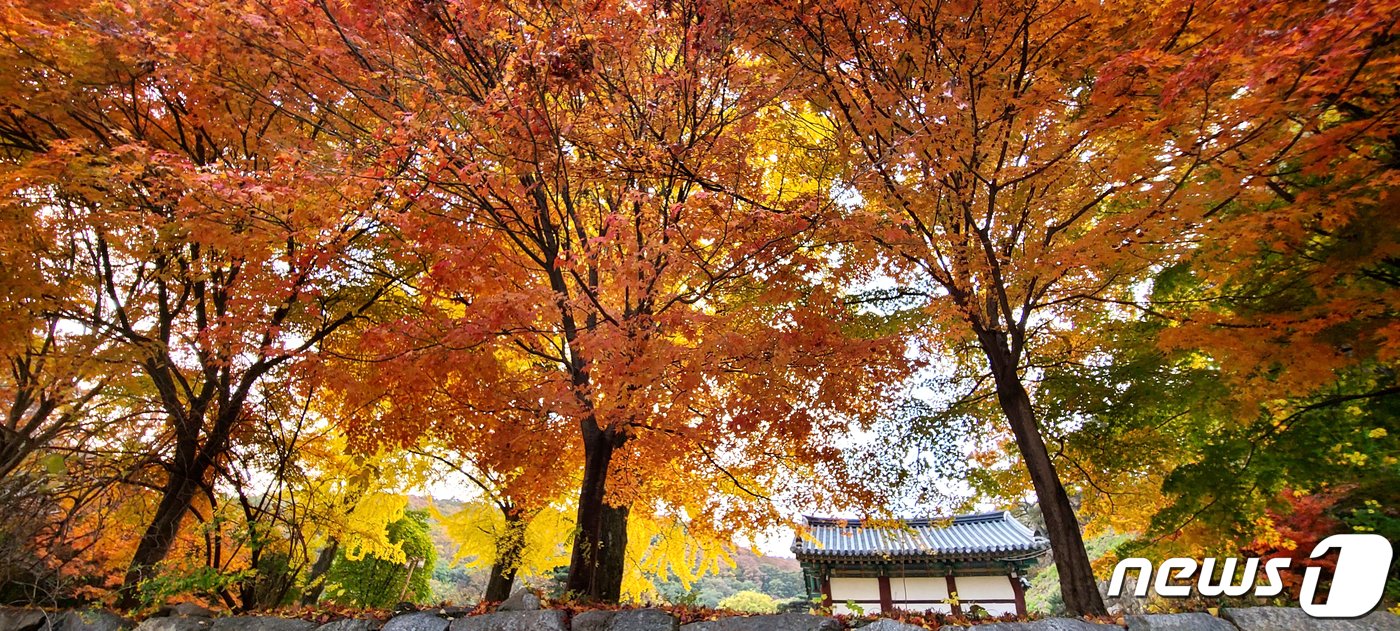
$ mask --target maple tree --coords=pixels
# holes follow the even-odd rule
[[[1265,506],[1276,507],[1284,486],[1320,491],[1341,485],[1352,489],[1349,504],[1391,496],[1396,398],[1394,333],[1400,285],[1397,281],[1396,230],[1397,124],[1395,86],[1389,81],[1400,55],[1392,21],[1395,5],[1337,6],[1312,5],[1288,9],[1288,19],[1301,21],[1294,40],[1274,56],[1245,65],[1259,74],[1242,109],[1253,109],[1275,146],[1290,146],[1290,152],[1254,172],[1266,191],[1226,208],[1218,220],[1204,227],[1201,244],[1186,261],[1163,271],[1152,305],[1153,317],[1171,323],[1156,338],[1166,352],[1199,354],[1229,390],[1234,409],[1223,415],[1229,429],[1213,435],[1205,454],[1216,459],[1235,453],[1237,489],[1217,488],[1197,467],[1184,466],[1169,481],[1173,503],[1154,530],[1214,511],[1219,522],[1238,515],[1245,524]],[[1326,54],[1346,60],[1339,64],[1320,64]],[[1297,68],[1319,68],[1298,76]]]
[[[1348,489],[1334,516],[1387,523],[1372,507],[1394,483],[1397,268],[1394,2],[1304,2],[776,1],[741,6],[716,0],[527,3],[435,0],[388,7],[372,2],[0,1],[0,349],[9,370],[0,379],[0,500],[35,509],[32,560],[90,594],[118,577],[123,604],[193,590],[241,609],[288,601],[297,582],[315,603],[336,560],[396,565],[407,557],[388,537],[425,462],[472,478],[481,501],[452,518],[465,554],[492,563],[487,599],[503,597],[517,572],[543,573],[572,528],[569,591],[605,601],[650,594],[649,575],[691,580],[725,562],[730,538],[782,523],[794,506],[872,509],[922,473],[903,462],[859,463],[835,438],[892,412],[891,395],[925,364],[949,357],[970,392],[941,414],[981,437],[971,462],[955,466],[985,496],[1016,500],[1033,490],[1053,541],[1066,604],[1077,613],[1102,612],[1079,526],[1139,532],[1170,545],[1237,545],[1270,534],[1258,517],[1279,508],[1281,488]],[[922,420],[899,416],[901,436],[938,433]],[[1211,462],[1241,463],[1222,479]]]
[[[476,345],[463,350],[452,335],[454,309],[443,310],[430,304],[356,340],[357,359],[331,369],[338,374],[345,399],[338,416],[360,450],[392,450],[413,452],[470,481],[483,501],[448,519],[449,532],[459,533],[458,539],[476,539],[459,535],[472,530],[491,534],[485,546],[463,544],[460,555],[479,554],[485,547],[492,564],[483,598],[490,601],[505,601],[526,553],[527,533],[538,515],[549,509],[577,478],[568,464],[577,446],[571,426],[551,416],[547,403],[554,395],[538,386],[547,384],[537,360],[508,345]],[[369,362],[361,361],[367,356],[380,359]]]
[[[46,204],[45,196],[33,192],[36,183],[22,162],[36,150],[34,140],[20,133],[0,133],[0,221],[6,244],[0,251],[0,352],[5,360],[5,378],[0,383],[0,398],[6,408],[0,434],[0,479],[7,483],[30,459],[52,444],[82,433],[82,422],[92,409],[100,407],[109,384],[117,386],[124,374],[108,357],[100,335],[92,328],[64,319],[61,313],[93,302],[92,289],[81,282],[85,256],[80,243],[70,237],[76,217]],[[0,83],[0,89],[11,95],[20,89],[20,74],[8,74]]]
[[[316,374],[264,381],[247,409],[237,439],[210,485],[192,504],[190,513],[168,555],[137,589],[143,604],[155,604],[171,596],[193,595],[239,612],[288,605],[298,598],[313,605],[321,600],[334,563],[403,566],[408,560],[401,545],[391,539],[390,526],[402,518],[409,502],[405,492],[428,479],[428,463],[391,452],[366,453],[350,449],[344,435],[315,402],[334,400],[331,390],[318,386]],[[108,494],[116,498],[100,511],[85,510],[71,535],[75,543],[93,540],[76,559],[64,560],[66,573],[80,572],[74,579],[108,588],[120,586],[135,545],[159,499],[137,493]],[[140,476],[112,490],[159,488],[161,473],[146,466],[126,474]]]
[[[45,279],[71,278],[75,271],[73,249],[68,249],[69,257],[35,257],[35,252],[65,248],[43,242],[43,221],[33,213],[29,213],[25,227],[14,226],[15,233],[36,237],[37,243],[10,250],[17,258],[4,264],[3,270],[20,269],[37,273],[7,275],[6,299],[14,302],[3,307],[7,316],[16,316],[0,325],[7,333],[3,345],[8,374],[0,397],[7,405],[0,435],[0,479],[9,484],[11,476],[22,470],[27,461],[55,442],[77,439],[86,429],[81,422],[85,416],[102,405],[107,386],[122,374],[103,361],[101,340],[90,331],[79,332],[60,330],[66,323],[57,313],[67,301],[58,298],[72,291],[71,287],[53,287]],[[6,195],[7,201],[22,203],[23,197]],[[49,267],[51,261],[59,264]]]
[[[1392,498],[1396,384],[1392,330],[1395,325],[1395,169],[1396,143],[1395,90],[1384,77],[1393,72],[1397,50],[1389,13],[1384,7],[1302,5],[1265,8],[1298,23],[1295,31],[1268,56],[1237,62],[1251,78],[1248,97],[1232,103],[1241,116],[1250,115],[1270,158],[1247,175],[1259,186],[1201,225],[1201,236],[1191,254],[1156,271],[1150,293],[1117,298],[1129,311],[1100,315],[1082,353],[1098,362],[1055,368],[1046,408],[1062,420],[1092,418],[1061,436],[1061,444],[1080,465],[1073,478],[1088,479],[1089,511],[1121,531],[1144,533],[1144,540],[1132,543],[1164,555],[1242,548],[1260,532],[1260,520],[1289,499],[1286,486],[1327,494],[1346,487],[1339,517]],[[1223,161],[1226,169],[1241,169],[1241,155]],[[1328,54],[1347,60],[1331,65],[1317,62]]]
[[[878,408],[880,383],[896,380],[903,360],[890,336],[847,336],[840,325],[851,313],[835,294],[806,280],[831,266],[814,234],[820,214],[829,210],[819,186],[771,186],[804,166],[768,158],[786,147],[769,139],[789,116],[761,117],[780,89],[736,47],[735,8],[704,2],[648,7],[585,4],[524,8],[445,3],[395,17],[389,28],[413,45],[397,56],[365,51],[368,65],[420,76],[427,87],[402,98],[415,106],[413,128],[427,155],[416,176],[438,207],[401,218],[400,229],[435,255],[414,291],[452,311],[447,337],[455,347],[486,347],[540,365],[533,389],[549,404],[540,412],[572,424],[582,444],[583,462],[568,590],[585,597],[616,601],[621,595],[629,511],[643,500],[685,504],[690,518],[710,516],[708,528],[730,529],[749,525],[732,512],[719,519],[717,510],[735,494],[766,503],[765,484],[822,462],[838,474],[840,455],[821,439]],[[753,513],[772,523],[777,518],[771,505]],[[719,491],[714,497],[694,497],[698,488]],[[506,406],[473,400],[487,409]]]
[[[0,353],[4,358],[0,394],[0,502],[11,515],[0,528],[0,582],[9,592],[31,584],[34,591],[71,580],[70,558],[85,545],[84,530],[74,525],[102,497],[111,469],[92,462],[90,444],[112,437],[113,420],[124,414],[120,400],[131,374],[112,358],[100,335],[62,319],[60,310],[83,302],[90,292],[73,279],[82,263],[74,243],[63,240],[65,218],[43,212],[24,195],[8,192],[0,195],[0,209],[9,245],[0,248]],[[23,177],[10,178],[6,163],[0,163],[6,189],[27,185]],[[36,548],[26,546],[29,541],[45,542]]]
[[[248,63],[257,54],[246,38],[253,15],[208,11],[175,3],[29,5],[6,4],[6,61],[15,69],[5,94],[9,144],[28,150],[19,166],[35,201],[75,216],[69,236],[85,259],[80,276],[96,290],[93,302],[65,312],[64,317],[100,332],[149,383],[165,416],[169,450],[160,462],[167,473],[156,510],[134,554],[125,585],[127,604],[147,571],[167,553],[194,498],[206,488],[238,432],[249,397],[260,379],[315,347],[327,335],[363,314],[397,280],[376,266],[377,212],[395,203],[376,181],[344,168],[351,163],[379,171],[375,157],[323,131],[352,115],[348,107],[304,118],[280,90],[294,82],[274,66]],[[83,26],[95,18],[109,25],[99,32]]]
[[[1270,196],[1272,171],[1301,152],[1295,141],[1326,111],[1317,104],[1330,90],[1358,91],[1343,79],[1367,66],[1370,58],[1356,31],[1343,40],[1331,38],[1364,14],[1359,31],[1381,35],[1389,28],[1384,11],[1319,4],[1305,9],[1273,5],[1165,3],[893,2],[853,5],[792,4],[783,14],[780,34],[772,38],[774,56],[817,83],[809,99],[844,127],[838,142],[854,156],[849,179],[873,214],[862,226],[890,274],[927,292],[929,320],[940,327],[940,349],[976,349],[1031,479],[1055,549],[1065,604],[1073,613],[1104,613],[1072,505],[1048,451],[1027,384],[1038,366],[1074,357],[1071,327],[1080,319],[1122,299],[1136,281],[1192,250],[1194,231],[1229,206]],[[1249,64],[1239,56],[1287,37],[1291,45]],[[1236,28],[1241,15],[1249,16],[1248,28]]]

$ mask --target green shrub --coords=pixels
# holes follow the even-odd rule
[[[778,609],[778,604],[771,596],[759,592],[746,590],[741,591],[719,601],[718,608],[747,613],[776,613]]]

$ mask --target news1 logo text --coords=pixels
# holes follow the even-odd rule
[[[1380,602],[1393,556],[1392,543],[1378,534],[1338,534],[1322,539],[1312,551],[1309,558],[1317,559],[1335,550],[1338,555],[1327,596],[1323,602],[1315,601],[1323,570],[1319,567],[1306,567],[1298,599],[1305,613],[1316,618],[1352,618],[1367,614]],[[1263,564],[1264,580],[1258,582],[1260,558],[1226,558],[1221,561],[1217,579],[1217,559],[1170,558],[1154,569],[1151,562],[1144,558],[1126,558],[1117,563],[1107,591],[1109,597],[1120,597],[1129,571],[1139,571],[1134,596],[1145,597],[1150,584],[1156,594],[1163,597],[1189,597],[1193,585],[1172,583],[1189,580],[1199,572],[1195,587],[1197,594],[1206,597],[1224,596],[1237,597],[1252,594],[1256,597],[1274,597],[1282,593],[1284,585],[1279,572],[1291,566],[1293,558],[1273,558]],[[1242,574],[1236,572],[1241,561],[1245,567]]]

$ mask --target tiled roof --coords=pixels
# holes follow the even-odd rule
[[[805,517],[809,537],[798,534],[791,548],[799,560],[848,559],[880,560],[895,559],[929,561],[940,560],[982,560],[1021,559],[1033,556],[1049,548],[1049,542],[1033,532],[1004,511],[959,516],[951,519],[909,519],[879,522],[868,526],[861,520]]]

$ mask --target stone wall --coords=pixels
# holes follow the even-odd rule
[[[321,624],[303,620],[261,616],[216,617],[212,612],[196,607],[178,607],[137,624],[109,612],[97,610],[49,612],[30,609],[0,609],[0,631],[577,631],[842,631],[843,625],[834,618],[796,613],[728,618],[682,625],[673,615],[661,609],[597,610],[570,616],[563,610],[540,609],[538,599],[517,594],[495,613],[471,616],[463,608],[441,608],[400,614],[383,623],[368,619],[350,619]],[[1400,617],[1383,611],[1353,620],[1324,620],[1310,618],[1299,609],[1271,607],[1221,610],[1221,617],[1198,613],[1127,616],[1125,631],[1400,631]],[[1028,622],[978,624],[972,631],[1124,631],[1124,626],[1058,618]],[[863,631],[918,631],[922,628],[883,618],[863,625]]]

